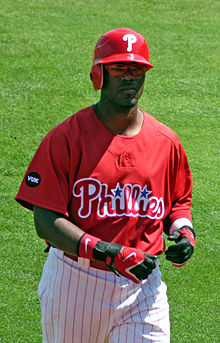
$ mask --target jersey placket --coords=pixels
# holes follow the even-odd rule
[[[108,151],[115,157],[119,169],[131,170],[135,168],[135,163],[136,157],[133,152],[132,154],[129,150],[135,139],[135,137],[129,137],[115,136],[113,140],[111,145],[109,146]]]

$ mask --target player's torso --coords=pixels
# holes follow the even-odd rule
[[[158,134],[156,125],[150,126],[152,121],[145,117],[143,127],[139,134],[133,137],[116,136],[103,126],[96,118],[92,124],[85,123],[79,143],[81,151],[77,172],[72,180],[72,195],[69,210],[71,220],[86,231],[103,239],[116,241],[125,244],[132,244],[143,239],[146,232],[154,239],[158,239],[162,230],[162,221],[169,212],[171,206],[169,197],[170,167],[170,155],[171,145],[165,136]],[[127,233],[129,228],[129,237]]]

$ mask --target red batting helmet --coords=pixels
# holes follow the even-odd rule
[[[144,37],[138,33],[132,30],[125,28],[120,28],[108,32],[101,36],[96,45],[93,56],[93,62],[91,71],[90,76],[95,90],[101,89],[103,84],[103,69],[102,65],[107,63],[120,62],[137,62],[146,65],[146,71],[154,67],[150,63],[150,56],[148,47],[146,41]]]

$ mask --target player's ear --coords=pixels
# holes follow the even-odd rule
[[[96,65],[93,65],[90,74],[90,78],[93,83],[93,87],[95,91],[96,91],[102,88],[103,84],[103,66],[100,64]]]

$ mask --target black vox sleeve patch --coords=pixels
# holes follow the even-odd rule
[[[26,179],[25,178],[26,184],[30,187],[36,187],[40,185],[41,179],[40,175],[36,172],[29,172],[31,173],[27,174]]]

